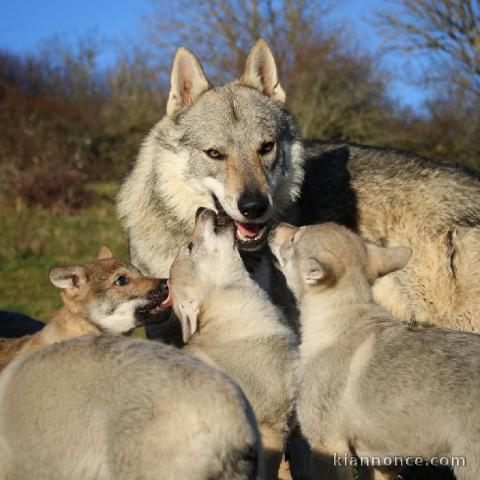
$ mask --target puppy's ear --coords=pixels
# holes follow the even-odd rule
[[[81,266],[67,266],[63,267],[54,267],[49,270],[49,279],[53,285],[61,289],[78,289],[85,285],[89,280],[85,267]]]
[[[197,330],[198,325],[199,303],[196,299],[192,298],[189,299],[181,300],[178,305],[180,316],[179,314],[182,330],[182,339],[185,344],[188,343],[189,340]]]
[[[174,58],[171,74],[171,88],[169,94],[167,105],[167,115],[171,116],[185,108],[193,104],[200,95],[211,87],[204,73],[202,66],[194,54],[184,47],[180,47],[177,51]]]
[[[98,254],[97,259],[98,260],[102,260],[109,259],[113,258],[113,254],[111,250],[107,247],[106,246],[102,246]]]
[[[325,264],[312,257],[300,261],[301,274],[305,282],[309,285],[314,285],[325,280],[328,276],[330,272],[330,268]]]
[[[368,256],[370,274],[373,280],[377,278],[405,267],[411,257],[412,249],[408,247],[390,247],[392,248],[379,247],[370,243],[366,243]]]
[[[276,64],[274,57],[268,45],[263,39],[259,39],[251,49],[247,57],[244,72],[240,79],[240,83],[258,90],[275,100],[284,103],[286,99],[285,93],[279,82]]]

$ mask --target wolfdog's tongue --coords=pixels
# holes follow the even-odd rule
[[[262,225],[257,225],[251,224],[249,225],[241,223],[242,222],[235,221],[236,228],[238,229],[240,233],[249,238],[252,238],[258,235],[258,234],[262,228]]]

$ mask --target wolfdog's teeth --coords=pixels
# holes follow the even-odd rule
[[[241,232],[241,231],[237,229],[236,232],[237,239],[244,242],[251,242],[259,240],[263,235],[266,229],[266,227],[265,227],[260,230],[258,234],[253,237],[248,237]]]
[[[238,239],[243,240],[246,238],[243,234],[244,233],[240,232],[237,228],[236,233],[236,235]]]

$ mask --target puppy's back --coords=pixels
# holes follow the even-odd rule
[[[411,403],[417,402],[426,406],[442,403],[446,406],[455,406],[455,410],[460,411],[471,408],[472,395],[476,399],[480,393],[480,384],[478,380],[480,369],[480,335],[471,333],[442,329],[434,327],[414,328],[396,324],[392,321],[389,325],[376,331],[374,344],[368,366],[364,374],[368,376],[369,382],[377,382],[379,389],[381,381],[388,383],[392,396],[399,397],[397,392],[401,390],[403,395],[410,395]],[[359,385],[366,385],[360,381],[364,376],[359,376]],[[474,412],[469,410],[470,420]],[[388,375],[384,376],[387,369]]]
[[[18,353],[22,348],[32,337],[32,335],[28,335],[18,338],[0,338],[0,372],[15,358]]]
[[[10,468],[16,478],[41,480],[102,478],[111,479],[189,478],[193,479],[214,478],[255,479],[258,456],[258,435],[253,415],[239,388],[222,373],[183,353],[162,344],[116,337],[103,336],[81,338],[51,346],[27,357],[18,359],[7,368],[0,384],[0,435],[6,439],[5,448],[10,455]],[[0,458],[6,458],[1,451]]]
[[[407,455],[411,445],[411,439],[415,437],[415,450],[426,457],[437,455],[453,455],[459,452],[467,456],[467,448],[477,448],[480,438],[480,412],[477,405],[480,394],[478,375],[480,371],[480,335],[439,329],[434,327],[416,329],[396,324],[392,321],[390,325],[376,329],[369,356],[364,356],[365,362],[354,375],[356,379],[349,388],[349,399],[353,406],[349,412],[353,424],[360,418],[368,420],[361,425],[361,432],[367,444],[385,445],[383,436],[388,432],[388,450],[393,453]],[[408,432],[407,437],[401,432]]]

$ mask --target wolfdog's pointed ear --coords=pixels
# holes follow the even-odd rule
[[[78,289],[87,283],[89,279],[85,267],[81,266],[66,266],[62,267],[54,267],[49,270],[49,279],[53,285],[61,289]]]
[[[111,250],[107,247],[106,246],[102,246],[97,256],[97,260],[102,260],[109,259],[113,258],[113,254]]]
[[[208,90],[211,86],[206,77],[200,63],[193,53],[181,46],[177,51],[174,58],[171,74],[171,87],[167,104],[167,115],[172,116],[177,112],[193,104],[200,94]]]
[[[263,39],[259,39],[252,48],[248,54],[244,72],[240,79],[241,84],[255,88],[271,98],[284,103],[286,99],[285,93],[279,82],[276,64],[272,53],[267,43]]]
[[[369,262],[369,268],[372,280],[405,267],[411,257],[412,249],[408,247],[393,247],[389,248],[379,247],[370,243],[366,243]]]

